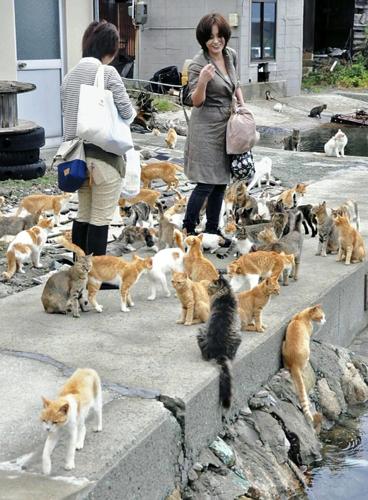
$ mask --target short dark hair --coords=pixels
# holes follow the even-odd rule
[[[221,14],[217,13],[212,13],[206,15],[201,18],[197,26],[196,31],[196,37],[203,50],[207,51],[206,43],[211,37],[213,24],[218,26],[219,35],[225,39],[225,48],[231,36],[231,29],[229,24],[225,18]]]
[[[82,40],[82,57],[94,57],[101,60],[108,55],[113,55],[115,56],[119,48],[119,33],[115,25],[104,20],[100,21],[92,21],[87,28],[84,33]]]

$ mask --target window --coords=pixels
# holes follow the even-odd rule
[[[276,0],[252,0],[251,27],[251,60],[267,60],[275,58],[276,30]]]

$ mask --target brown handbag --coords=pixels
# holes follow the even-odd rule
[[[256,130],[256,124],[252,113],[244,106],[234,108],[227,124],[226,137],[226,150],[227,154],[241,154],[250,151],[257,141],[259,137]]]

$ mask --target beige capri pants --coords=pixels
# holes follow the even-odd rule
[[[105,226],[111,223],[120,196],[122,179],[118,171],[109,164],[99,159],[86,157],[87,165],[91,179],[87,179],[78,191],[79,208],[76,220],[80,222],[85,222],[97,226]]]

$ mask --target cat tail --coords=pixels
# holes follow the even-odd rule
[[[174,165],[177,171],[182,172],[184,172],[184,168],[177,164],[173,163],[170,164],[173,165]]]
[[[62,245],[67,249],[72,251],[73,252],[78,256],[84,256],[86,255],[84,251],[77,245],[76,245],[61,235],[60,237],[56,238],[55,239],[56,242],[61,244]]]
[[[176,229],[174,231],[174,241],[177,247],[181,249],[184,253],[185,251],[184,245],[183,242],[183,235],[180,230]]]
[[[310,423],[314,423],[314,419],[310,411],[309,400],[306,391],[303,378],[302,373],[299,367],[294,367],[290,369],[291,375],[295,385],[297,394],[304,414],[306,418]]]
[[[4,280],[10,280],[12,276],[16,273],[17,266],[15,253],[14,250],[9,250],[6,254],[7,260],[7,264],[8,268],[6,272],[3,272],[2,276]]]
[[[220,402],[223,407],[227,409],[231,407],[232,393],[232,384],[231,363],[226,356],[219,356],[216,360],[219,365],[220,365],[221,369],[220,373],[219,394]]]

